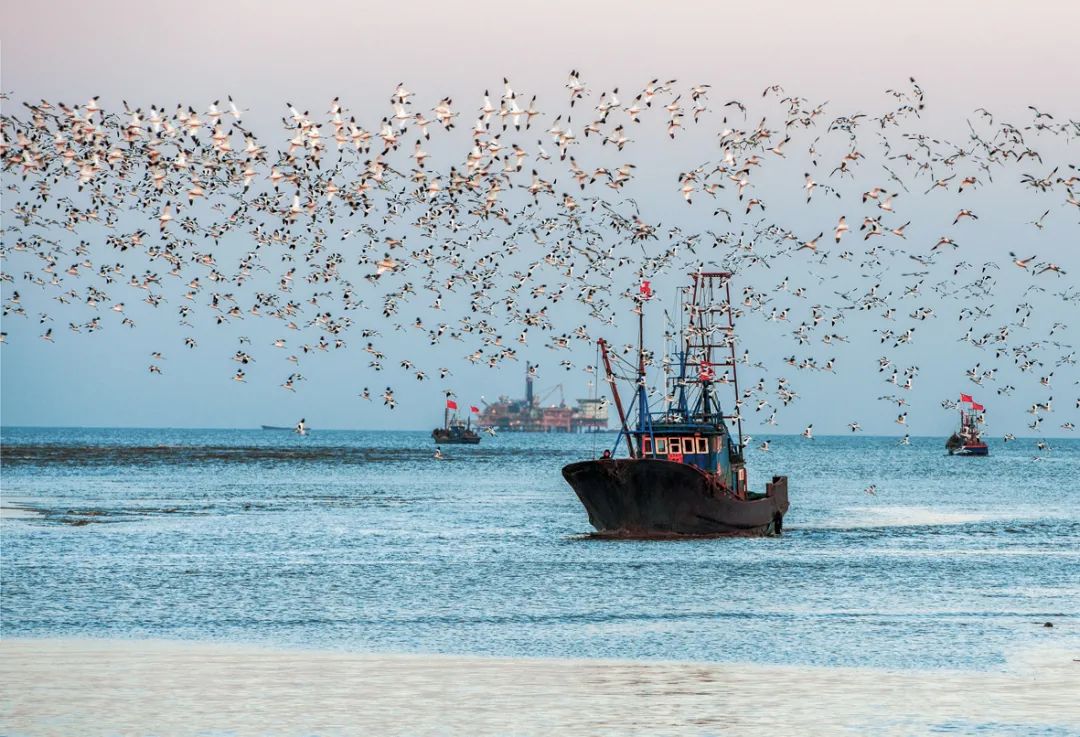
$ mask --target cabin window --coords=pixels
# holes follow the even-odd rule
[[[655,440],[655,453],[658,455],[665,455],[668,453],[667,440],[666,438],[658,437]]]
[[[691,437],[687,437],[682,439],[682,446],[684,454],[691,454],[695,453],[695,439]]]
[[[722,436],[717,435],[712,437],[712,451],[715,453],[719,453],[721,450]]]
[[[696,441],[696,448],[698,454],[708,454],[708,438],[703,437],[699,437],[695,439]]]
[[[669,443],[668,454],[678,454],[682,453],[681,439],[677,437],[669,438]]]
[[[643,436],[641,442],[642,455],[649,455],[651,452],[651,438],[648,436]]]

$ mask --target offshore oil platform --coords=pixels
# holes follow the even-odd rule
[[[537,396],[534,390],[534,382],[531,364],[526,364],[525,398],[521,399],[512,399],[503,395],[494,403],[482,402],[483,408],[478,420],[479,425],[494,428],[499,431],[542,432],[594,432],[607,430],[608,422],[607,400],[596,398],[578,399],[575,407],[568,406],[565,401],[562,384],[558,384]],[[557,391],[559,395],[559,404],[545,404]]]

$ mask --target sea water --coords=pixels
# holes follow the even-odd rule
[[[585,511],[560,474],[562,466],[615,446],[615,435],[499,434],[475,446],[444,446],[445,460],[434,460],[434,444],[426,432],[313,431],[305,438],[289,432],[233,430],[4,428],[3,435],[0,622],[6,637],[168,638],[364,652],[683,660],[767,664],[994,670],[1034,647],[1077,651],[1080,607],[1080,441],[1051,439],[1049,450],[1037,450],[1033,440],[991,441],[989,458],[947,457],[943,438],[913,438],[908,446],[879,437],[773,437],[770,452],[748,450],[751,489],[760,490],[773,473],[788,475],[791,505],[781,538],[617,542],[593,538]]]

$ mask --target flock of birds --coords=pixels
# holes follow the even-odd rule
[[[1054,410],[1053,385],[1077,383],[1075,351],[1065,339],[1080,296],[1063,267],[1031,245],[1046,227],[1071,228],[1068,258],[1076,254],[1080,167],[1043,159],[1080,137],[1080,124],[1031,107],[1022,123],[1003,122],[982,107],[971,115],[964,140],[955,143],[919,131],[927,100],[917,81],[887,92],[881,112],[839,114],[771,84],[756,101],[719,99],[710,85],[653,80],[635,89],[594,91],[576,70],[568,76],[565,99],[550,109],[510,85],[465,104],[447,97],[426,105],[402,83],[364,112],[375,112],[369,126],[335,97],[323,113],[285,104],[285,144],[275,147],[256,136],[247,110],[231,97],[203,106],[104,106],[97,96],[82,104],[34,101],[0,117],[0,147],[5,189],[1,279],[5,345],[30,334],[14,321],[38,326],[40,340],[135,328],[137,321],[174,321],[188,333],[180,345],[155,345],[146,371],[161,376],[170,350],[195,350],[208,330],[234,331],[229,380],[243,385],[255,369],[277,364],[280,389],[295,393],[306,380],[301,368],[323,354],[363,352],[369,370],[387,375],[382,390],[358,389],[359,398],[396,407],[400,381],[447,381],[457,360],[497,368],[550,350],[550,367],[595,373],[595,338],[627,328],[642,305],[640,282],[682,287],[688,272],[721,269],[734,272],[742,386],[735,411],[775,427],[779,412],[798,400],[797,375],[874,371],[889,390],[879,398],[907,428],[911,393],[921,369],[904,358],[906,349],[924,335],[980,356],[941,403],[953,409],[955,389],[973,384],[1006,396],[1022,381],[1042,398],[1031,405],[1028,429],[1037,435]],[[1025,246],[1006,247],[1007,260],[966,237],[975,223],[1015,219],[1027,210]],[[792,346],[781,366],[750,360],[748,334],[757,332]],[[865,366],[840,366],[831,351],[846,343],[874,349]],[[985,212],[972,202],[973,192],[1003,188],[1002,202]],[[386,334],[409,334],[412,355],[387,355]],[[671,374],[672,354],[648,353],[649,370]],[[945,216],[913,226],[913,203]],[[272,326],[270,340],[251,338],[253,320]],[[686,160],[676,177],[647,172]],[[668,339],[678,342],[677,319],[666,313]],[[670,399],[658,381],[653,400]],[[632,355],[631,341],[615,351]]]

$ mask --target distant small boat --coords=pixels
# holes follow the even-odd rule
[[[982,439],[979,426],[985,422],[984,413],[984,406],[975,402],[971,396],[963,393],[960,396],[960,428],[949,437],[945,445],[949,455],[968,456],[988,456],[988,447]],[[971,404],[970,412],[965,410],[964,404]]]
[[[457,406],[456,402],[448,399],[444,413],[444,426],[433,429],[432,436],[436,444],[479,444],[481,438],[471,427],[471,416],[468,423],[462,423],[456,414]],[[455,411],[454,416],[449,415],[451,410]]]
[[[281,426],[261,425],[261,430],[278,431],[292,431],[296,428]]]

